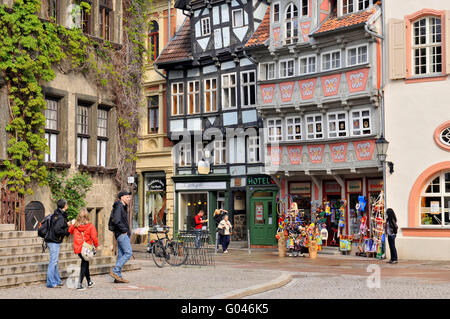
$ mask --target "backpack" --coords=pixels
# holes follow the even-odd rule
[[[51,217],[54,215],[52,214],[50,215],[48,215],[39,223],[38,228],[38,236],[44,239],[46,238],[50,231],[51,223]]]
[[[191,225],[194,230],[197,225],[195,218],[196,216],[195,214],[191,221]]]
[[[114,208],[113,208],[111,212],[110,217],[108,223],[108,229],[113,232],[115,231],[115,223],[113,218]]]

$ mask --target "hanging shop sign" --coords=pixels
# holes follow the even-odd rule
[[[303,80],[299,81],[299,85],[301,96],[303,100],[308,100],[313,98],[314,96],[315,88],[317,79],[315,78],[311,79]]]
[[[324,190],[326,194],[330,194],[339,193],[339,195],[341,191],[340,186],[337,182],[334,181],[324,182]]]
[[[357,157],[358,160],[371,160],[373,156],[375,145],[375,141],[373,140],[365,140],[367,141],[363,141],[353,142],[353,143]]]
[[[309,145],[308,147],[308,151],[310,158],[311,162],[315,164],[320,163],[322,163],[324,150],[325,145]]]
[[[148,191],[155,192],[160,192],[165,190],[165,178],[154,178],[150,180],[149,179],[147,187]]]
[[[264,175],[262,176],[255,176],[247,177],[247,185],[249,186],[253,186],[270,185],[275,184],[275,182],[270,176]]]
[[[270,153],[271,163],[273,165],[279,165],[281,161],[282,151],[282,147],[278,146],[269,146],[268,149],[269,155]]]
[[[307,182],[300,182],[296,183],[291,183],[290,186],[290,193],[293,194],[307,194],[307,195],[311,194],[311,183]]]
[[[324,77],[321,78],[324,96],[328,97],[329,96],[333,96],[338,94],[339,90],[341,74],[335,74],[337,75],[332,75]]]
[[[293,165],[297,165],[301,163],[301,160],[302,146],[287,146],[287,149],[290,162]]]
[[[273,31],[273,35],[275,42],[275,46],[278,46],[279,44],[280,28],[274,28]]]
[[[309,33],[311,25],[311,24],[310,20],[309,22],[305,22],[300,24],[303,38],[304,43],[305,42],[307,42],[309,38]]]
[[[350,93],[353,93],[363,91],[366,89],[366,85],[368,80],[369,68],[364,68],[366,69],[355,70],[357,71],[346,72],[346,75],[348,86]]]
[[[264,104],[272,103],[273,101],[273,97],[275,89],[275,84],[263,84],[265,85],[260,85],[261,90],[261,94],[262,98]]]
[[[350,180],[352,181],[347,181],[347,192],[350,193],[361,193],[362,191],[362,184],[361,180]]]
[[[371,192],[377,192],[377,193],[383,190],[383,180],[381,179],[369,179],[368,182],[368,191]]]
[[[291,81],[293,82],[289,82],[279,83],[279,85],[280,93],[282,102],[287,102],[291,101],[293,95],[294,85],[295,82]]]
[[[338,162],[344,162],[346,161],[347,149],[348,143],[335,143],[329,145],[332,157],[333,162],[337,163]]]

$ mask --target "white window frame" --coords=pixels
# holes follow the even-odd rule
[[[443,22],[440,16],[425,16],[410,22],[412,30],[411,35],[411,62],[412,70],[411,74],[415,76],[424,76],[429,75],[442,74],[443,70],[444,49],[443,36]],[[425,44],[415,44],[415,24],[425,19]],[[416,50],[425,50],[425,55],[419,55],[419,59],[424,56],[425,58],[425,66],[426,72],[422,73],[421,71],[418,74],[416,71],[417,64],[416,63]],[[433,34],[431,30],[432,28],[431,22],[433,18],[440,20],[441,33],[440,34],[440,42],[433,42],[433,36],[438,33]],[[441,70],[437,71],[438,62],[433,63],[433,50],[439,48],[440,48],[441,63],[440,61]],[[422,63],[419,63],[419,68],[421,69]],[[436,53],[436,56],[440,55]]]
[[[192,81],[188,81],[187,86],[188,91],[187,94],[187,114],[190,115],[194,114],[198,114],[201,112],[200,107],[201,103],[200,98],[200,81],[196,80]],[[193,106],[193,111],[191,114],[190,109],[191,95],[193,95],[192,100],[194,105]],[[193,91],[191,91],[191,84],[193,84]],[[197,102],[198,100],[198,106],[197,104],[196,100]],[[197,90],[196,87],[196,83],[197,85]]]
[[[109,114],[108,110],[99,108],[97,111],[97,166],[101,166],[106,167],[107,160],[108,142],[108,134]],[[105,126],[99,126],[100,121],[106,121]],[[106,117],[101,117],[102,114]]]
[[[281,5],[280,7],[280,2],[275,2],[274,4],[273,2],[272,18],[272,22],[279,23],[280,21],[280,15],[281,9],[280,11]],[[276,12],[275,10],[275,6],[278,6],[278,10],[277,15],[278,13],[278,17],[275,21],[275,16]]]
[[[371,110],[369,109],[354,109],[350,111],[349,119],[351,123],[350,127],[351,129],[351,136],[361,136],[368,135],[372,134],[373,127],[372,126]],[[360,128],[355,129],[354,124],[354,120],[358,119],[360,123]],[[362,127],[364,124],[364,119],[368,119],[367,118],[369,119],[369,127],[367,128]],[[362,116],[363,112],[368,112],[366,111],[370,112],[368,116]],[[359,112],[358,118],[357,116],[355,119],[354,114],[355,112]],[[369,130],[369,132],[367,133],[363,133],[364,130]],[[355,131],[359,132],[359,134],[355,134]]]
[[[293,59],[285,59],[279,61],[279,78],[287,78],[295,76],[295,60]],[[288,72],[291,68],[292,70],[292,75],[289,75]],[[289,67],[289,62],[292,62],[292,68]],[[283,64],[285,64],[286,68],[283,68]],[[283,74],[284,70],[286,73],[286,75]]]
[[[184,82],[173,82],[175,83],[171,83],[171,93],[172,97],[171,102],[171,115],[174,116],[183,115],[184,113]],[[174,112],[173,103],[176,98],[177,104],[177,114],[174,114]],[[178,87],[176,93],[174,93],[174,86]],[[181,94],[180,92],[180,87],[182,90]]]
[[[222,109],[233,109],[237,108],[237,78],[236,73],[226,73],[228,74],[223,74],[221,78],[222,80],[221,84],[222,90]],[[225,84],[224,78],[228,78],[227,77],[229,78],[229,82],[228,86],[225,86],[224,82]],[[226,99],[226,96],[225,91],[227,91],[228,89],[228,99],[227,103],[225,103]],[[234,84],[230,84],[232,83],[231,78],[234,77]],[[233,107],[232,103],[233,99],[235,104]],[[234,90],[234,100],[233,98],[233,88]]]
[[[47,145],[49,149],[49,153],[45,152],[44,157],[44,162],[57,162],[58,158],[57,157],[58,139],[59,131],[59,100],[52,98],[45,98],[47,108],[45,111],[46,124],[45,125],[45,137],[47,141]]]
[[[260,150],[260,140],[259,136],[248,136],[247,139],[247,163],[258,163],[261,161]]]
[[[303,75],[312,74],[317,72],[317,56],[315,55],[307,55],[309,56],[304,56],[299,58],[299,75]],[[302,72],[302,61],[305,60],[306,60],[306,72]],[[314,63],[312,65],[311,60],[312,59],[314,59]],[[314,67],[311,66],[313,65]]]
[[[203,36],[207,36],[211,34],[211,30],[210,17],[206,17],[201,19],[201,35]]]
[[[352,10],[347,10],[347,12],[344,12],[344,0],[339,0],[339,15],[341,16],[354,13],[361,11],[366,10],[372,6],[374,2],[373,0],[348,0],[347,4],[347,8],[351,5],[352,6]],[[369,1],[368,7],[360,9],[360,3],[364,4],[365,1]]]
[[[251,70],[247,71],[242,71],[241,74],[241,80],[240,84],[241,88],[241,107],[253,107],[256,105],[257,101],[257,96],[256,75],[256,71],[254,70]],[[247,91],[248,97],[248,104],[245,104],[245,91]],[[254,98],[253,97],[254,102],[252,105],[251,102],[252,86],[253,90]],[[244,74],[247,74],[247,78],[248,82],[244,82]],[[250,74],[253,74],[254,80],[255,81],[250,81]]]
[[[191,146],[191,143],[179,143],[178,154],[178,166],[181,167],[187,167],[192,166]],[[184,159],[184,164],[183,162]]]
[[[286,140],[289,141],[297,141],[302,140],[302,134],[303,130],[302,125],[302,118],[299,116],[292,116],[290,117],[286,117],[285,119],[286,133]],[[296,133],[296,127],[299,126],[300,128],[300,133]],[[290,126],[291,128],[292,126],[292,132],[294,133],[289,133]],[[288,122],[292,120],[292,124]]]
[[[342,57],[341,50],[334,50],[332,51],[326,52],[321,54],[321,69],[322,71],[326,71],[335,70],[341,68],[342,62]],[[330,57],[330,68],[328,69],[327,70],[324,66],[324,57],[326,56],[329,55]],[[339,53],[339,59],[333,59],[333,56],[335,53]],[[339,61],[339,65],[335,65],[333,68],[333,61]]]
[[[279,141],[283,141],[283,123],[282,118],[268,118],[267,121],[267,125],[268,141],[270,142]],[[280,134],[277,133],[278,129],[279,127]],[[270,134],[272,129],[274,134]]]
[[[232,24],[233,28],[237,28],[242,27],[246,25],[244,19],[244,11],[241,7],[241,9],[238,9],[232,10]],[[239,25],[236,24],[235,13],[239,13],[237,12],[241,12],[242,23],[243,24]]]
[[[205,100],[204,105],[204,112],[206,113],[210,113],[217,112],[218,105],[217,100],[218,102],[217,91],[217,78],[210,78],[204,80],[204,96]],[[210,109],[208,112],[206,105],[208,104],[206,102],[208,98],[206,93],[210,93],[209,99],[210,105],[211,108],[213,105],[213,100],[214,102],[214,109]],[[214,80],[215,82],[215,88],[212,88],[212,84]],[[208,90],[207,82],[210,82],[210,85]]]
[[[305,124],[306,130],[305,135],[307,140],[318,140],[323,139],[325,135],[324,132],[324,125],[323,127],[324,118],[323,114],[319,113],[314,113],[316,114],[311,114],[305,115]],[[308,129],[308,125],[310,124],[312,123],[313,127],[313,131],[310,133]],[[318,132],[317,128],[317,124],[320,124],[321,128],[321,132]],[[313,118],[313,122],[307,122],[309,118]],[[316,116],[320,116],[320,121],[316,120]],[[310,135],[311,133],[313,136],[312,138]]]
[[[450,174],[449,170],[443,171],[429,179],[421,193],[418,204],[419,208],[420,227],[426,228],[429,227],[435,227],[450,228],[450,224],[445,225],[445,213],[450,213],[450,207],[445,207],[445,205],[449,205],[450,199],[450,191],[446,193],[445,185],[446,187],[445,175]],[[423,224],[422,214],[426,214],[427,212],[421,205],[422,199],[425,197],[433,197],[440,198],[440,215],[436,214],[441,221],[441,224]],[[434,180],[439,177],[439,184],[432,184],[435,186],[439,185],[439,192],[432,192],[426,193],[427,189]],[[432,207],[424,207],[429,209]],[[448,202],[446,203],[446,199]]]
[[[336,111],[338,112],[333,112],[327,113],[327,124],[328,138],[339,138],[348,137],[349,133],[348,128],[348,113],[345,111]],[[344,121],[345,125],[345,126],[344,130],[340,129],[339,124],[339,123],[343,121]],[[330,126],[333,122],[334,124],[334,130],[332,130]],[[339,119],[339,115],[344,115],[344,119]],[[334,119],[330,119],[331,115],[332,116],[336,117]]]
[[[288,45],[290,44],[294,44],[297,42],[299,35],[299,13],[297,5],[293,2],[290,2],[286,7],[286,9],[284,13],[284,43]],[[292,5],[292,10],[291,15],[293,15],[289,18],[287,18],[288,11],[291,7]],[[291,36],[287,38],[288,30],[291,32]],[[297,15],[295,17],[295,10]]]
[[[300,4],[299,15],[301,17],[308,17],[309,15],[310,10],[309,3],[310,0],[300,0]],[[303,8],[305,7],[305,3],[306,5],[307,10],[306,14],[303,14]]]
[[[226,163],[226,140],[224,139],[222,140],[215,140],[214,143],[214,165],[225,165]]]
[[[360,65],[368,63],[369,59],[369,51],[367,43],[362,45],[358,45],[349,47],[346,49],[347,65],[348,66],[353,66]],[[352,50],[356,50],[356,63],[351,64],[350,55],[350,51]],[[360,49],[363,49],[361,48],[366,48],[365,56],[365,60],[362,60],[363,55],[361,54]]]
[[[266,62],[264,63],[260,63],[259,66],[259,75],[258,80],[271,80],[276,78],[276,63],[274,62]],[[273,67],[273,72],[270,72],[270,67]]]
[[[362,11],[367,9],[371,6],[373,1],[371,0],[357,0],[356,2],[358,11]],[[365,7],[364,7],[366,2],[368,2],[367,6]],[[360,8],[361,3],[363,6],[363,8]]]
[[[194,148],[195,154],[195,162],[197,163],[201,160],[203,159],[204,155],[204,143],[200,141],[201,142],[195,142]]]

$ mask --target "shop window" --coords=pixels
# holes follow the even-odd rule
[[[217,80],[215,79],[206,79],[204,83],[205,83],[205,89],[204,87],[205,97],[205,111],[208,112],[213,112],[217,111]]]
[[[208,193],[180,193],[179,210],[179,228],[183,230],[193,230],[191,223],[197,213],[202,209],[205,213],[202,219],[208,219]],[[208,229],[209,221],[204,224],[204,228]]]
[[[367,45],[361,45],[361,46],[350,48],[347,49],[347,66],[352,66],[357,65],[364,64],[368,62],[368,49]]]
[[[411,51],[412,49],[413,74],[416,75],[437,74],[442,73],[443,64],[442,37],[442,30],[441,19],[436,17],[425,17],[413,22],[412,23],[412,40]]]
[[[242,92],[241,90],[242,98],[242,106],[244,107],[255,106],[256,102],[256,76],[255,71],[247,71],[241,73],[241,84]]]
[[[152,175],[156,173],[150,173],[145,175],[144,194],[145,201],[144,206],[143,227],[151,226],[156,225],[166,225],[166,182],[165,177]],[[142,225],[142,221],[138,224]]]
[[[332,113],[328,114],[328,138],[344,137],[348,135],[347,128],[347,113],[345,112],[338,112],[336,113]]]
[[[259,80],[268,80],[275,79],[275,63],[273,62],[269,62],[271,63],[261,63],[260,65]]]
[[[185,112],[183,112],[184,102],[184,85],[181,81],[180,83],[172,83],[171,88],[172,86],[172,115],[181,115]]]
[[[323,119],[322,115],[308,115],[310,116],[306,116],[307,134],[307,138],[310,139],[320,139],[324,137],[323,132]]]
[[[295,60],[292,59],[288,60],[280,61],[280,78],[283,78],[290,77],[294,76],[294,61]]]
[[[101,37],[106,40],[110,41],[112,32],[111,32],[112,10],[112,1],[110,0],[100,0],[99,11],[99,17],[100,37]]]
[[[323,53],[321,57],[322,59],[322,71],[325,71],[337,69],[341,67],[341,52],[339,51],[332,51],[334,52]]]
[[[308,57],[300,58],[300,75],[304,75],[314,73],[316,72],[316,56],[310,56]]]
[[[107,155],[108,133],[108,110],[99,108],[97,118],[97,166],[101,166],[106,167],[107,161]]]
[[[46,120],[45,129],[45,136],[49,150],[45,155],[44,160],[47,162],[57,162],[58,156],[57,158],[58,138],[60,132],[59,129],[58,117],[59,107],[59,101],[56,99],[46,98],[46,105],[45,116]]]
[[[289,141],[297,140],[301,140],[302,138],[301,121],[301,117],[289,117],[287,118],[286,119],[286,139]]]
[[[153,96],[147,97],[148,109],[148,132],[149,134],[156,133],[158,132],[159,126],[159,96],[157,95]]]
[[[89,134],[90,109],[88,105],[79,104],[77,107],[77,115],[76,119],[77,129],[77,165],[88,165],[88,152],[90,135]]]
[[[432,178],[423,191],[420,198],[420,226],[450,226],[450,217],[449,213],[450,201],[450,171],[446,172],[443,172]]]
[[[267,121],[268,135],[268,139],[270,142],[273,141],[280,141],[283,139],[282,128],[282,120],[278,118],[279,119],[268,119]]]
[[[234,73],[232,74],[226,74],[222,75],[222,106],[224,109],[231,108],[236,108],[237,94],[236,85],[237,87],[236,78],[236,74]]]
[[[291,3],[287,6],[285,14],[285,44],[292,44],[297,42],[298,36],[298,11],[297,6],[293,3]]]
[[[188,84],[188,91],[187,110],[188,114],[195,114],[200,113],[200,82],[198,81],[189,81]]]
[[[157,22],[157,21],[152,20],[150,23],[148,36],[148,40],[149,58],[151,61],[155,61],[159,54],[159,26]]]
[[[371,125],[370,110],[360,110],[356,111],[352,111],[351,113],[352,129],[352,135],[354,136],[367,135],[371,134]]]

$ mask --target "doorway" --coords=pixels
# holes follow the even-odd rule
[[[28,204],[25,208],[25,230],[28,231],[32,231],[37,230],[39,223],[44,219],[45,213],[45,209],[42,203],[37,201],[33,201]]]
[[[192,222],[196,214],[202,209],[205,213],[203,219],[208,218],[208,192],[202,193],[179,193],[179,204],[179,230],[193,230]],[[204,228],[209,229],[209,221],[204,224]]]
[[[270,191],[258,192],[253,193],[250,204],[250,230],[251,244],[256,245],[276,245],[277,243],[275,236],[277,224],[276,203],[274,196],[274,192]]]
[[[339,222],[336,217],[336,213],[333,209],[332,212],[328,217],[327,215],[327,222],[328,240],[327,242],[329,246],[339,246],[338,229],[338,224]],[[341,196],[339,195],[334,194],[332,195],[326,195],[326,201],[329,202],[331,207],[336,207],[341,200]]]

